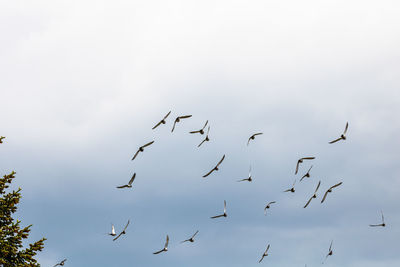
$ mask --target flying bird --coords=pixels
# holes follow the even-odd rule
[[[308,206],[312,199],[317,197],[316,193],[318,190],[320,186],[321,182],[320,180],[315,190],[313,195],[308,201],[305,205],[304,208],[306,208]]]
[[[208,126],[207,134],[206,135],[205,139],[201,140],[203,141],[197,146],[199,147],[205,142],[210,140],[209,137],[210,126]]]
[[[227,217],[226,208],[226,202],[224,199],[224,210],[223,214],[211,217],[209,218],[213,219],[221,217]]]
[[[52,267],[60,266],[64,266],[64,265],[67,260],[68,259],[65,259],[63,260]]]
[[[154,141],[152,141],[140,147],[139,148],[131,160],[134,160],[137,156],[139,153],[139,152],[143,152],[145,147],[146,147],[154,143]]]
[[[312,160],[316,158],[314,157],[305,157],[301,158],[297,161],[295,174],[299,173],[298,172],[299,164],[303,163],[304,160]]]
[[[339,186],[343,183],[341,182],[339,183],[334,185],[329,188],[325,193],[322,200],[321,201],[322,204],[325,200],[327,196],[327,194],[332,192],[332,188],[333,190],[334,188]]]
[[[214,171],[218,171],[220,169],[218,168],[221,163],[222,163],[225,157],[225,155],[223,155],[223,156],[216,166],[212,169],[206,174],[202,177],[204,178],[208,176]]]
[[[294,193],[295,191],[295,186],[294,188],[296,181],[295,179],[293,184],[294,185],[290,188],[282,192],[290,192]]]
[[[170,131],[172,132],[174,131],[176,123],[180,122],[181,119],[184,119],[192,117],[192,115],[185,115],[183,116],[179,116],[175,119],[172,130]]]
[[[260,260],[259,261],[260,264],[261,262],[264,258],[266,256],[268,256],[268,251],[270,247],[270,244],[268,244],[268,245]]]
[[[121,235],[126,234],[126,230],[130,222],[130,220],[128,220],[128,221],[122,232],[120,232],[118,236],[113,239],[113,241],[116,241]]]
[[[154,254],[159,254],[159,253],[168,251],[169,236],[167,235],[166,237],[166,241],[163,249],[162,249],[158,251],[153,253]]]
[[[128,184],[120,186],[117,186],[117,188],[131,188],[132,186],[132,184],[135,178],[136,174],[135,172],[129,181]]]
[[[328,253],[325,258],[325,259],[322,263],[323,265],[324,263],[328,257],[329,256],[331,256],[333,254],[332,247],[333,240],[332,240],[330,245]]]
[[[180,243],[189,242],[194,242],[194,238],[197,234],[199,231],[197,230],[190,238],[183,241]]]
[[[307,177],[308,179],[310,176],[310,170],[312,169],[313,165],[311,165],[311,166],[307,172],[308,173],[304,174],[300,180],[300,182],[305,178]]]
[[[166,121],[165,121],[168,116],[170,115],[171,111],[169,111],[160,122],[159,122],[152,128],[153,130],[158,127],[158,126],[162,124],[166,124]]]
[[[111,236],[116,236],[115,228],[113,224],[112,223],[112,228],[110,233],[107,234]]]
[[[265,206],[264,211],[265,216],[266,214],[266,210],[270,208],[270,205],[276,203],[275,201],[272,201],[270,202]]]
[[[252,182],[251,167],[250,165],[248,178],[246,178],[236,181],[239,182],[245,181]]]
[[[381,213],[382,223],[380,224],[374,224],[369,226],[373,227],[377,227],[382,226],[380,227],[385,227],[386,225],[384,221],[384,216],[382,211],[381,209]]]
[[[344,132],[343,133],[339,138],[334,140],[328,143],[331,144],[332,144],[338,141],[342,140],[346,140],[346,133],[348,129],[348,123],[347,121]]]
[[[0,144],[3,143],[3,139],[7,138],[3,136],[1,136],[0,139]]]
[[[202,136],[204,134],[204,130],[208,123],[208,120],[207,120],[204,126],[199,130],[189,132],[192,134],[196,133],[200,133]]]
[[[261,133],[256,133],[250,136],[247,143],[247,147],[249,144],[250,140],[254,140],[257,135],[261,135],[264,133],[259,132]]]

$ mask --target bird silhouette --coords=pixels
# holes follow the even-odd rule
[[[301,158],[297,161],[295,173],[296,174],[298,173],[299,165],[299,164],[303,163],[304,160],[312,160],[316,158],[314,157],[304,157],[302,158]]]
[[[272,201],[270,202],[265,206],[264,211],[265,216],[266,214],[266,210],[270,208],[270,205],[276,203],[275,201]]]
[[[182,116],[179,116],[175,119],[172,130],[170,131],[173,132],[174,130],[177,122],[178,123],[180,122],[180,120],[192,117],[192,115],[186,115]]]
[[[382,210],[381,211],[381,215],[382,223],[380,224],[373,224],[369,226],[371,227],[385,227],[386,225],[384,220],[384,216]]]
[[[204,130],[208,123],[208,120],[207,120],[204,126],[199,130],[197,130],[189,132],[190,133],[192,134],[199,133],[202,135],[204,134]]]
[[[130,222],[130,221],[129,219],[126,225],[123,230],[123,231],[120,232],[119,235],[114,238],[113,241],[115,241],[122,235],[126,234],[126,230]]]
[[[254,140],[257,135],[261,135],[264,133],[259,132],[261,133],[256,133],[250,136],[247,143],[247,147],[249,144],[250,140]]]
[[[194,242],[194,238],[197,234],[199,231],[197,230],[190,238],[183,241],[181,241],[181,243],[188,242]]]
[[[313,195],[308,201],[303,208],[306,208],[308,206],[312,199],[317,197],[316,193],[318,190],[320,186],[321,182],[320,180],[315,190]]]
[[[329,188],[325,193],[321,201],[322,204],[325,200],[329,192],[330,193],[331,193],[333,189],[341,185],[343,183],[341,182],[339,183],[334,185]]]
[[[340,137],[328,143],[331,144],[332,144],[341,140],[346,140],[346,135],[348,128],[348,123],[347,121],[344,132],[343,133]]]
[[[223,156],[216,166],[212,169],[206,174],[202,177],[204,178],[208,176],[214,171],[218,171],[220,169],[218,168],[221,163],[222,163],[225,157],[225,155],[223,155]]]
[[[152,129],[154,130],[156,128],[160,125],[162,124],[166,124],[166,121],[165,121],[170,114],[171,112],[170,110],[163,118],[163,119],[156,124]]]
[[[118,186],[116,187],[120,189],[123,188],[131,188],[132,186],[132,184],[136,176],[136,174],[135,172],[129,181],[128,184],[120,186]]]
[[[169,236],[167,235],[166,237],[166,241],[163,249],[162,249],[158,251],[153,253],[154,254],[159,254],[159,253],[168,251]]]
[[[268,256],[268,251],[270,247],[270,244],[268,244],[266,249],[261,258],[259,261],[260,264],[261,262],[264,258],[264,257]]]
[[[205,139],[201,140],[203,141],[197,146],[199,147],[205,142],[209,141],[210,140],[209,137],[210,126],[208,126],[207,134],[206,135]]]
[[[221,217],[227,217],[226,208],[226,202],[224,199],[224,210],[223,214],[211,217],[209,218],[213,219]]]
[[[67,260],[68,259],[65,259],[63,260],[52,267],[60,266],[64,266],[64,265]]]
[[[154,141],[152,141],[140,147],[139,148],[135,154],[134,155],[132,159],[131,159],[132,161],[136,158],[139,153],[144,151],[144,148],[154,143]]]

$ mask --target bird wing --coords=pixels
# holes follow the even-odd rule
[[[209,218],[213,219],[225,216],[222,214],[220,215],[219,215],[211,217]]]
[[[368,225],[371,227],[374,227],[381,226],[381,224],[376,224],[372,225]]]
[[[224,215],[226,212],[226,201],[224,199]]]
[[[308,206],[312,199],[312,196],[308,201],[303,208],[306,208]]]
[[[202,129],[203,130],[204,130],[208,123],[208,119]]]
[[[247,147],[248,146],[251,139],[251,138],[250,136],[247,143]]]
[[[137,150],[137,151],[131,160],[134,160],[137,156],[140,151],[141,150]]]
[[[152,253],[154,254],[158,254],[164,251],[165,250],[161,250],[159,251]]]
[[[127,185],[121,185],[123,186],[119,186],[115,187],[120,189],[123,188],[128,187],[128,185]]]
[[[303,157],[302,160],[311,160],[315,159],[315,157]]]
[[[179,116],[179,119],[183,119],[192,117],[192,115],[186,115],[182,116]]]
[[[191,134],[198,133],[201,131],[199,130],[195,131],[188,132]]]
[[[193,235],[191,238],[194,238],[197,234],[199,231],[197,230]]]
[[[298,170],[300,162],[298,159],[296,166],[295,175],[298,173]]]
[[[161,120],[160,122],[159,122],[152,128],[153,130],[159,126],[162,122]]]
[[[256,133],[252,136],[262,135],[264,133],[261,132],[260,133]]]
[[[295,178],[293,185],[294,188],[296,181],[296,180]]]
[[[223,156],[216,166],[216,168],[222,163],[225,157],[225,153]]]
[[[290,189],[288,189],[282,192],[287,192],[291,191],[291,187]]]
[[[384,223],[384,216],[382,210],[381,211],[382,219],[382,223]]]
[[[276,203],[276,201],[272,201],[268,203],[268,205]]]
[[[339,138],[334,140],[328,143],[331,144],[332,144],[342,139],[341,137]]]
[[[344,131],[343,135],[345,135],[348,129],[348,122],[346,122],[345,130]]]
[[[169,237],[167,234],[166,239],[166,241],[164,247],[165,248],[169,247],[168,246],[169,241]]]
[[[154,141],[152,141],[142,146],[142,148],[146,147],[154,143]]]
[[[270,247],[270,245],[269,243],[266,249],[264,254],[266,254],[268,251]]]
[[[123,232],[126,230],[130,222],[130,221],[129,219],[126,225],[123,230]]]
[[[208,136],[210,130],[210,126],[208,126],[207,135]]]
[[[245,179],[237,180],[237,182],[247,181],[249,179],[247,178],[243,178]]]
[[[177,123],[177,119],[179,118],[176,118],[174,122],[173,127],[171,131],[172,133],[174,131],[176,123]]]
[[[136,174],[135,172],[128,183],[129,185],[133,185],[132,184],[136,176]]]
[[[204,178],[210,175],[215,169],[214,167],[213,169],[208,172],[207,174],[203,175],[203,179]]]
[[[332,239],[329,249],[330,252],[332,247],[333,241]]]
[[[300,180],[300,182],[305,178],[307,174],[306,174],[302,176]]]
[[[113,224],[112,227],[111,234],[115,235],[115,228]]]
[[[122,234],[122,232],[120,232],[118,236],[113,239],[113,241],[116,241]]]
[[[322,204],[324,202],[326,198],[328,193],[329,193],[329,190],[327,190],[324,195],[322,200],[321,201]]]
[[[164,116],[163,120],[164,120],[170,115],[171,111],[170,111]]]
[[[186,240],[179,242],[182,243],[190,241],[190,239],[186,239]]]
[[[199,147],[207,140],[205,139],[197,146]]]
[[[265,256],[264,253],[259,261],[260,264],[261,262]]]
[[[319,182],[314,193],[315,194],[318,190],[320,186],[321,182],[320,180]]]
[[[313,165],[311,165],[311,166],[307,172],[308,174],[310,172],[313,167]]]
[[[343,183],[341,182],[339,183],[334,185],[329,188],[332,189],[341,185]]]

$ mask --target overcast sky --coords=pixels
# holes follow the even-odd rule
[[[51,266],[66,257],[68,266],[256,266],[267,245],[272,244],[268,255],[261,264],[268,266],[320,266],[333,239],[333,254],[324,265],[352,267],[400,266],[398,243],[400,232],[399,196],[400,180],[399,154],[400,144],[400,3],[396,1],[296,1],[292,0],[252,1],[152,1],[0,1],[0,135],[6,136],[0,152],[1,173],[18,172],[13,186],[22,187],[22,198],[17,215],[24,225],[33,224],[29,242],[46,237],[45,248],[37,257],[42,266]],[[211,126],[209,142],[197,147],[204,136],[187,134],[202,127],[207,119]],[[131,222],[125,235],[115,242],[107,235],[113,223],[119,233],[129,218]],[[302,164],[298,175],[294,175],[297,159],[304,156],[315,156],[316,160]],[[226,157],[219,170],[205,179],[201,177],[214,166],[225,153]],[[126,183],[135,171],[137,175],[132,189],[119,190],[114,187]],[[346,141],[328,144],[343,132],[346,122],[350,122]],[[130,160],[138,147],[152,140],[156,141],[134,160]],[[171,237],[169,252],[158,255],[151,254],[162,248],[167,234]],[[175,131],[171,133],[174,117],[187,114],[194,116],[178,124]],[[340,181],[344,184],[334,190],[321,205],[321,197],[329,187]],[[384,211],[387,228],[370,228],[369,224],[380,223],[380,210]],[[318,181],[322,181],[317,196],[305,210],[304,205],[313,193]],[[171,114],[166,123],[155,130],[150,129],[171,109]],[[236,183],[238,179],[247,177],[250,164],[252,168],[253,183]],[[228,217],[211,220],[210,216],[221,213],[226,199]],[[247,138],[256,131],[265,133],[246,146]],[[277,202],[264,217],[263,209],[266,203],[273,200]],[[195,243],[178,243],[194,234],[199,229]],[[282,193],[296,180],[296,193]],[[298,182],[312,164],[311,178]]]

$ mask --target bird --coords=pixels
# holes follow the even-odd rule
[[[158,251],[153,253],[154,254],[159,254],[159,253],[168,251],[169,236],[167,235],[166,237],[166,241],[163,249],[162,249]]]
[[[52,267],[60,266],[64,266],[64,265],[67,260],[68,259],[65,259],[63,260]]]
[[[321,201],[322,204],[325,200],[327,196],[327,194],[332,192],[332,188],[333,190],[334,188],[339,186],[343,183],[341,182],[339,183],[334,185],[329,188],[325,193]]]
[[[115,228],[113,224],[112,223],[112,228],[110,233],[107,234],[111,236],[116,236]]]
[[[236,181],[239,182],[245,181],[252,182],[251,167],[251,165],[249,169],[249,174],[248,178],[246,178]]]
[[[197,230],[190,238],[183,241],[181,241],[181,243],[188,242],[194,242],[194,238],[197,234],[199,231]]]
[[[128,184],[120,186],[117,186],[117,188],[131,188],[132,186],[132,184],[135,178],[136,174],[135,172],[129,181]]]
[[[272,201],[270,202],[265,206],[264,211],[265,216],[266,214],[266,210],[270,208],[270,205],[276,203],[275,201]]]
[[[204,134],[204,130],[208,123],[208,120],[207,120],[204,126],[199,130],[188,132],[192,134],[196,133],[200,133],[202,136]]]
[[[311,166],[307,172],[308,173],[304,174],[300,180],[300,182],[305,178],[307,177],[308,179],[310,176],[310,170],[312,169],[313,165],[311,165]]]
[[[317,197],[316,193],[318,190],[320,186],[321,182],[320,180],[315,190],[313,195],[308,201],[303,208],[306,208],[308,206],[312,199]]]
[[[170,131],[172,132],[174,131],[176,123],[180,122],[181,119],[184,119],[192,117],[192,115],[185,115],[183,116],[179,116],[175,119],[172,130]]]
[[[261,262],[264,258],[266,256],[268,256],[268,251],[270,247],[270,244],[268,244],[266,249],[261,258],[259,261],[260,264]]]
[[[126,234],[126,230],[130,222],[130,220],[128,220],[128,221],[122,232],[120,232],[118,236],[113,239],[113,241],[116,241],[121,235]]]
[[[247,143],[247,147],[249,144],[250,140],[254,140],[257,135],[261,135],[264,133],[259,132],[261,133],[256,133],[250,136]]]
[[[329,255],[330,257],[333,253],[332,248],[333,240],[332,240],[330,245],[328,253],[325,258],[323,262],[322,263],[323,265],[324,263],[328,257]]]
[[[169,111],[160,122],[159,122],[152,128],[153,130],[158,127],[158,126],[162,124],[166,124],[166,121],[165,121],[168,116],[170,115],[171,111]]]
[[[139,153],[139,152],[143,152],[145,147],[146,147],[154,143],[154,140],[140,147],[139,148],[131,160],[133,161],[137,156]]]
[[[201,140],[203,141],[197,146],[199,147],[205,142],[210,140],[209,137],[210,126],[208,126],[207,134],[206,135],[205,139]]]
[[[203,175],[203,179],[204,178],[208,176],[214,171],[218,171],[220,169],[218,168],[221,163],[222,163],[225,157],[225,153],[223,156],[216,166],[207,173],[208,174]]]
[[[0,144],[3,143],[3,139],[7,138],[3,136],[1,136],[0,139]]]
[[[304,158],[300,158],[297,162],[295,174],[299,173],[298,172],[299,164],[304,162],[302,161],[305,160],[312,160],[316,158],[314,157],[302,157]]]
[[[223,214],[211,217],[209,218],[213,219],[221,217],[227,217],[226,208],[226,202],[224,199],[224,210]]]
[[[380,227],[385,227],[386,225],[384,221],[384,216],[382,211],[381,209],[381,213],[382,223],[380,224],[373,224],[368,226],[373,227],[377,227],[382,226]]]
[[[342,140],[346,140],[346,133],[348,129],[348,123],[347,121],[345,128],[345,129],[343,133],[340,137],[328,143],[331,144],[332,144],[338,141]]]
[[[296,181],[295,179],[292,187],[293,188],[290,188],[282,192],[290,192],[294,193],[295,191],[294,185],[295,186]]]

